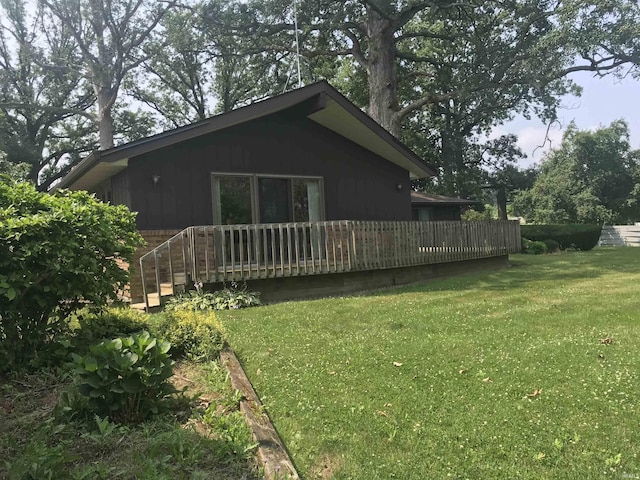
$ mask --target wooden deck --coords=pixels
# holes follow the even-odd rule
[[[249,225],[203,226],[189,227],[142,257],[140,263],[146,306],[160,305],[163,296],[171,295],[197,281],[212,283],[377,270],[469,260],[501,256],[520,251],[520,227],[518,222],[493,221],[489,222],[390,222],[336,221],[324,222]]]

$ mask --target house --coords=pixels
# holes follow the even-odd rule
[[[113,203],[126,205],[138,213],[137,223],[139,230],[182,229],[192,225],[334,220],[411,220],[410,179],[436,175],[436,169],[421,159],[327,83],[320,82],[203,121],[111,149],[92,153],[64,178],[58,187],[88,190]]]
[[[428,193],[411,191],[412,221],[430,221],[453,220],[460,220],[462,213],[474,205],[479,205],[482,203],[477,201]]]
[[[412,220],[410,179],[436,175],[437,171],[328,84],[323,81],[192,124],[107,150],[92,153],[63,178],[58,188],[89,190],[106,201],[127,206],[137,213],[137,226],[149,246],[140,252],[142,276],[132,275],[131,295],[134,300],[149,299],[145,286],[147,276],[154,277],[156,294],[162,297],[166,276],[171,293],[177,283],[184,285],[194,278],[217,281],[352,271],[360,268],[377,268],[383,264],[362,258],[364,249],[354,243],[356,236],[370,246],[377,242],[377,255],[390,246],[393,238],[404,236],[400,231],[380,233],[369,222],[408,222]],[[353,222],[361,222],[355,231]],[[194,226],[210,226],[199,230]]]

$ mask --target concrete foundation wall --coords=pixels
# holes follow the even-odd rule
[[[508,255],[471,260],[378,270],[280,278],[253,280],[247,282],[247,289],[260,292],[262,301],[269,302],[342,295],[356,292],[401,285],[487,270],[492,270],[509,266]],[[222,288],[222,284],[208,284],[207,290],[217,290]]]

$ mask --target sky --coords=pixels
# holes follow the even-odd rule
[[[622,119],[627,121],[631,136],[631,148],[636,149],[640,148],[640,81],[632,78],[617,79],[612,76],[595,79],[591,73],[582,72],[574,74],[571,78],[584,89],[581,97],[567,96],[562,103],[563,107],[559,112],[559,124],[554,124],[549,131],[552,149],[560,145],[564,129],[574,120],[580,130],[594,129],[600,126],[608,126],[613,120]],[[549,146],[538,148],[544,143],[547,126],[537,119],[528,120],[520,116],[511,122],[496,128],[491,136],[498,136],[505,133],[512,133],[519,136],[518,144],[527,157],[518,164],[524,168],[541,161]]]

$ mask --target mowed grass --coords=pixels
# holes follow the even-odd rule
[[[506,478],[640,478],[640,249],[624,248],[540,256],[512,256],[512,268],[428,283],[362,296],[285,303],[220,314],[231,341],[303,478],[367,479]]]

